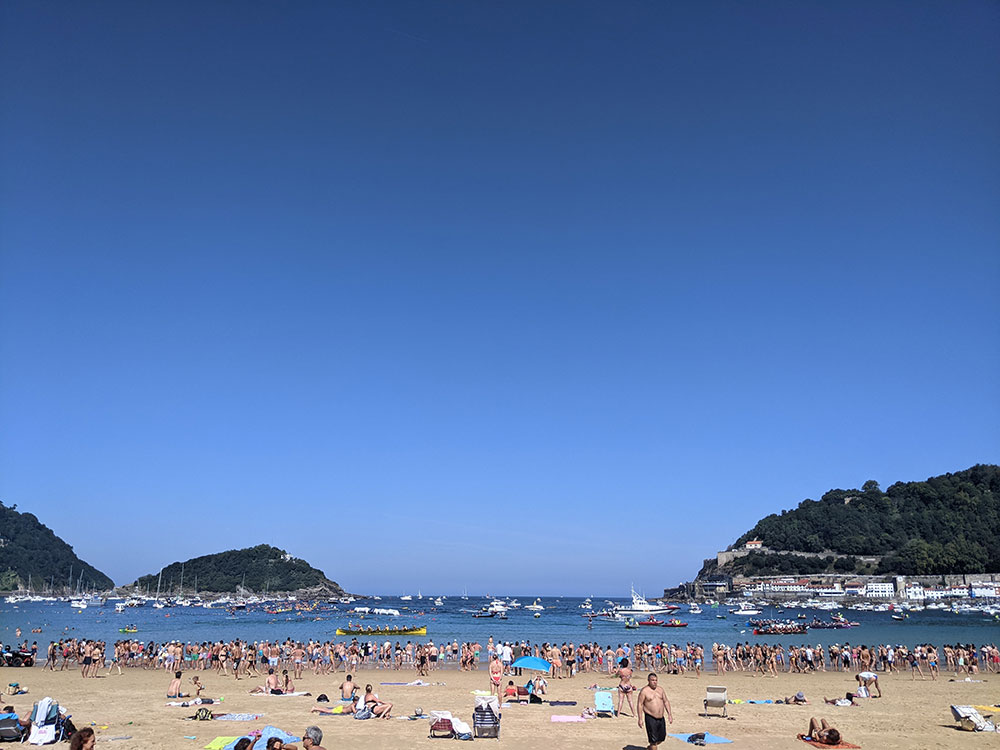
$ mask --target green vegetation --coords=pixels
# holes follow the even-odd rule
[[[1000,571],[1000,465],[977,465],[967,470],[935,477],[919,482],[896,483],[883,492],[876,481],[866,481],[860,490],[831,490],[817,500],[806,499],[796,509],[767,516],[735,542],[736,549],[757,538],[770,550],[829,553],[833,555],[811,558],[793,555],[770,555],[751,553],[732,562],[731,572],[758,575],[827,572],[869,572],[861,569],[854,555],[878,555],[883,557],[875,573],[886,574],[927,575]]]
[[[341,587],[327,578],[323,572],[310,566],[306,561],[291,556],[283,550],[267,545],[259,545],[254,547],[208,555],[181,562],[175,562],[162,569],[161,585],[163,593],[176,593],[181,583],[183,565],[183,583],[185,592],[193,592],[196,585],[199,592],[236,593],[241,585],[250,591],[261,593],[265,591],[286,592],[307,589],[322,589],[333,594],[343,594]],[[133,585],[144,590],[156,590],[160,572],[140,577]]]
[[[0,590],[7,591],[27,586],[31,578],[31,588],[35,591],[47,590],[51,587],[60,592],[75,591],[78,585],[85,590],[107,590],[114,586],[113,581],[106,575],[77,557],[71,546],[55,535],[53,531],[41,523],[34,514],[18,512],[15,505],[8,508],[0,501]]]

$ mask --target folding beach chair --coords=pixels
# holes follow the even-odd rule
[[[34,705],[30,718],[31,723],[27,743],[38,745],[53,743],[65,739],[68,719],[61,711],[57,702],[49,697],[45,697]]]
[[[432,738],[454,738],[456,734],[452,721],[453,718],[450,712],[444,711],[431,711],[430,716],[430,731],[429,736]]]
[[[611,715],[612,717],[616,715],[612,694],[610,691],[597,691],[595,694],[595,712],[599,717],[602,713]]]
[[[21,742],[25,732],[19,721],[16,713],[0,714],[0,742]]]
[[[706,686],[706,696],[704,702],[705,711],[704,715],[708,717],[708,708],[722,708],[722,716],[727,717],[728,692],[726,687],[720,686]]]
[[[950,708],[953,716],[963,730],[983,732],[981,731],[991,732],[995,731],[995,727],[994,723],[983,717],[978,710],[970,706],[960,706],[952,705]]]
[[[473,716],[473,729],[474,737],[499,738],[501,713],[499,701],[496,696],[476,696]]]

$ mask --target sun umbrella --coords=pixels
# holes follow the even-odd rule
[[[514,661],[512,665],[515,668],[522,668],[537,671],[548,672],[551,668],[550,662],[540,657],[528,656],[523,656]]]

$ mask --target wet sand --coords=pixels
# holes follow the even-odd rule
[[[948,675],[937,681],[911,682],[909,674],[879,677],[885,697],[863,701],[862,707],[824,706],[822,698],[840,696],[855,686],[850,673],[822,673],[761,678],[742,673],[659,677],[673,707],[674,721],[668,732],[708,731],[733,740],[732,748],[804,750],[808,746],[795,738],[805,729],[810,716],[826,717],[843,732],[846,740],[866,748],[996,748],[999,738],[957,731],[948,705],[1000,703],[1000,675],[978,675],[984,683],[948,683]],[[125,670],[124,674],[85,680],[76,672],[50,672],[37,669],[0,669],[0,685],[17,681],[30,689],[30,695],[4,699],[23,714],[41,697],[51,695],[70,711],[78,728],[96,723],[98,746],[118,748],[201,748],[218,735],[238,735],[270,723],[300,737],[305,727],[314,723],[323,730],[326,749],[346,746],[368,750],[440,745],[428,738],[428,721],[377,720],[357,721],[350,717],[310,714],[318,694],[327,693],[335,701],[343,674],[317,677],[308,672],[295,688],[313,693],[311,697],[260,697],[247,694],[256,682],[219,677],[213,672],[199,673],[208,697],[226,697],[213,711],[264,713],[258,722],[182,721],[197,709],[165,707],[169,676],[161,671]],[[500,744],[521,748],[642,748],[648,744],[634,717],[590,719],[585,723],[552,723],[552,714],[577,715],[594,700],[589,684],[616,685],[617,679],[583,673],[572,679],[550,680],[548,700],[577,700],[577,706],[512,705],[503,711]],[[424,712],[446,709],[472,725],[473,690],[489,689],[485,664],[479,672],[465,673],[449,669],[434,672],[424,681],[447,683],[428,687],[377,686],[378,682],[405,682],[417,679],[412,671],[363,670],[355,681],[374,683],[381,698],[394,703],[393,714],[407,715],[420,706]],[[773,699],[803,691],[812,705],[729,705],[731,719],[701,717],[706,685],[727,685],[730,699]],[[684,747],[680,741],[668,737],[662,748]],[[634,682],[645,685],[645,676],[639,673]],[[111,740],[129,734],[131,739]]]

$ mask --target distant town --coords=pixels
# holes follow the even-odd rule
[[[815,599],[820,601],[877,600],[882,602],[945,603],[967,600],[1000,600],[1000,575],[991,573],[924,576],[836,574],[785,575],[775,576],[731,576],[718,573],[664,591],[663,599],[689,599],[707,601],[736,597],[756,598],[783,601],[801,599]],[[741,549],[718,552],[718,562],[722,564],[750,552],[768,552],[759,540],[750,540]]]

